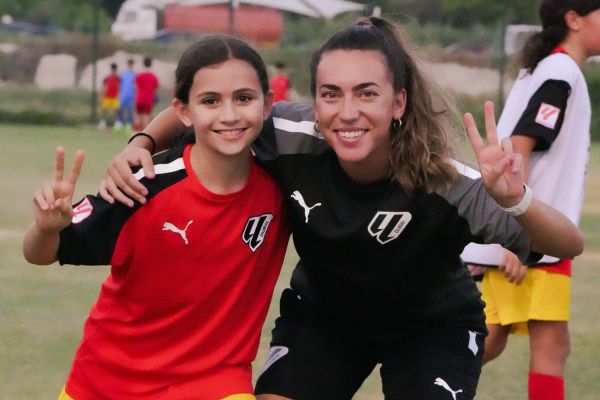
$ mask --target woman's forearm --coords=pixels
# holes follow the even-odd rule
[[[533,199],[529,207],[525,213],[515,218],[527,233],[532,242],[532,248],[537,252],[562,259],[566,259],[575,257],[583,252],[584,242],[580,230],[563,214],[557,210],[539,200]]]
[[[169,147],[174,137],[183,132],[185,132],[186,128],[177,116],[172,107],[168,107],[162,111],[145,127],[144,132],[152,137],[156,145],[156,150],[157,152],[165,149]],[[128,146],[143,148],[150,150],[152,149],[152,143],[149,138],[141,136],[134,138]]]

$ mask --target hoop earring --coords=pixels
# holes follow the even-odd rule
[[[391,127],[393,130],[397,130],[401,128],[402,124],[402,120],[400,119],[393,119],[392,118]]]
[[[314,124],[314,131],[318,133],[320,133],[320,129],[318,121],[315,121]]]

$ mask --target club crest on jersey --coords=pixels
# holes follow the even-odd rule
[[[391,212],[379,211],[371,221],[368,227],[368,230],[371,235],[376,238],[379,243],[385,244],[397,238],[401,234],[412,218],[412,215],[408,212]]]
[[[242,239],[250,248],[254,252],[260,247],[263,242],[269,225],[274,216],[269,213],[258,216],[249,218],[244,228],[242,235]]]
[[[550,129],[554,129],[558,120],[561,110],[555,106],[545,103],[541,103],[541,104],[535,119],[535,122]]]
[[[73,208],[73,212],[72,223],[76,224],[81,222],[91,215],[93,208],[92,204],[86,196],[83,201],[80,202],[77,206]]]

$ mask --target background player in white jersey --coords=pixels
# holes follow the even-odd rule
[[[294,243],[301,259],[293,274],[290,288],[282,292],[280,316],[273,331],[270,355],[255,388],[261,399],[331,400],[351,398],[378,363],[382,364],[381,373],[385,398],[444,400],[459,393],[462,399],[473,399],[479,377],[485,324],[480,294],[458,255],[469,241],[500,242],[516,251],[525,261],[533,249],[571,256],[580,252],[582,243],[579,232],[567,218],[542,203],[531,199],[529,190],[524,191],[519,159],[512,151],[508,140],[501,147],[496,138],[492,103],[485,104],[488,145],[484,144],[469,114],[464,121],[483,172],[483,181],[452,160],[447,113],[436,108],[441,99],[435,97],[396,26],[380,18],[363,18],[333,36],[314,54],[311,69],[314,115],[312,105],[278,102],[253,148],[260,164],[274,177],[288,200]],[[114,179],[130,181],[127,161],[149,155],[139,149],[126,152],[115,167],[119,174]],[[165,143],[165,134],[173,130],[165,114],[147,131]],[[520,203],[523,213],[514,220],[497,205],[508,207]]]
[[[498,124],[498,137],[510,137],[514,151],[522,154],[527,181],[541,200],[560,210],[577,225],[583,201],[584,182],[590,142],[591,107],[586,83],[581,70],[589,56],[600,54],[600,0],[544,0],[539,8],[543,30],[531,37],[524,47],[521,57],[521,70],[508,98]],[[545,256],[529,272],[508,252],[496,247],[469,245],[463,254],[465,261],[474,265],[492,265],[502,263],[501,268],[511,279],[507,280],[499,270],[489,268],[485,273],[482,284],[483,298],[486,303],[486,321],[490,333],[486,340],[484,362],[494,359],[504,350],[510,332],[529,332],[531,353],[529,379],[529,398],[533,400],[547,400],[564,399],[564,369],[570,348],[567,322],[569,318],[571,260]],[[511,260],[507,266],[499,261],[503,258]],[[518,285],[511,283],[515,275]]]

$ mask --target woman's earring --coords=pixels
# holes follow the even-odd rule
[[[400,119],[392,119],[391,125],[392,129],[397,130],[402,126],[402,120]]]
[[[320,129],[318,121],[315,121],[314,126],[314,131],[318,133],[320,133]]]

